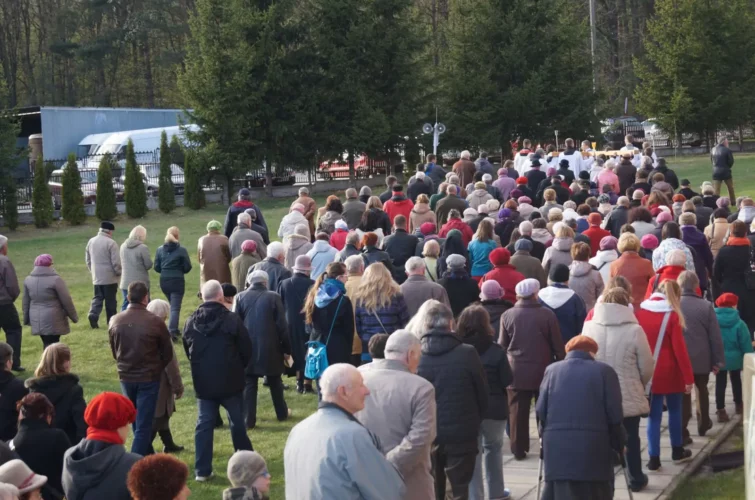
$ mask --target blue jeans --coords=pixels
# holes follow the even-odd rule
[[[131,452],[144,456],[150,455],[152,439],[152,425],[156,408],[160,384],[160,380],[153,382],[121,382],[121,386],[123,394],[130,399],[136,408],[137,412],[136,419],[132,426],[134,434],[134,439],[132,443]]]
[[[121,312],[125,311],[128,307],[129,303],[127,296],[128,293],[126,289],[121,289],[123,298],[123,304],[122,302]]]
[[[668,428],[672,447],[682,447],[682,409],[683,393],[674,393],[676,394],[656,395],[651,395],[651,405],[647,425],[647,435],[649,456],[654,457],[660,457],[660,428],[662,419],[664,398],[668,409]]]
[[[162,291],[165,295],[170,305],[170,315],[168,327],[170,333],[173,338],[180,333],[178,328],[182,301],[185,291],[185,280],[182,278],[167,278],[160,280],[160,286]]]
[[[483,461],[487,480],[488,491],[490,500],[504,499],[503,454],[503,436],[505,428],[506,420],[491,420],[487,419],[482,421],[478,438],[478,445],[480,449],[477,455],[473,478],[469,486],[469,500],[485,500],[483,482]]]
[[[219,400],[197,399],[198,409],[198,418],[195,431],[195,471],[197,476],[207,477],[212,473],[212,466],[214,430],[216,418],[220,406],[224,407],[227,413],[234,451],[245,450],[253,451],[252,444],[246,432],[244,421],[243,396],[240,394]]]

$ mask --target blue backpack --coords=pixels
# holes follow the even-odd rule
[[[305,344],[309,347],[305,358],[305,363],[304,376],[309,379],[314,380],[319,379],[328,367],[327,349],[327,345],[334,326],[341,303],[343,299],[343,295],[341,295],[335,313],[325,344],[318,341],[310,341]]]

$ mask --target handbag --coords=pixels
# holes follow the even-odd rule
[[[383,331],[386,335],[390,335],[389,334],[382,323],[382,322],[377,314],[376,310],[375,312],[374,310],[373,313],[374,316],[377,320],[381,327]]]
[[[658,338],[656,342],[655,348],[653,353],[654,367],[654,372],[656,367],[660,352],[667,328],[671,313],[667,312],[664,316],[660,329]],[[645,395],[650,405],[652,404],[652,395],[651,391],[652,385],[652,376],[650,380],[647,384],[645,390]],[[649,415],[643,415],[645,418]]]
[[[318,341],[309,341],[305,344],[308,346],[307,353],[305,357],[305,363],[304,376],[309,379],[315,380],[319,379],[328,367],[327,350],[327,346],[344,296],[342,294],[337,306],[334,316],[325,344]]]

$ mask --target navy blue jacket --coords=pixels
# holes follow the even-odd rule
[[[582,299],[572,290],[565,285],[555,284],[541,290],[538,296],[541,304],[550,309],[556,314],[564,344],[565,344],[572,338],[581,333],[587,313],[585,305]]]

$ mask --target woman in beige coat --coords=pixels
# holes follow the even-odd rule
[[[639,430],[641,416],[649,414],[649,405],[645,393],[645,387],[652,377],[654,368],[653,354],[643,329],[639,324],[630,306],[632,298],[630,294],[622,288],[612,288],[603,295],[603,301],[595,306],[593,319],[584,324],[582,334],[596,341],[599,348],[595,359],[611,366],[617,373],[622,394],[623,422],[627,435],[627,441],[625,455],[632,489],[637,492],[647,485],[648,479],[642,471]]]
[[[306,255],[308,251],[312,249],[313,245],[310,240],[307,226],[299,223],[294,229],[294,233],[286,236],[283,242],[284,254],[285,258],[284,263],[285,267],[290,270],[293,269],[297,256]]]
[[[152,440],[159,434],[164,446],[163,453],[174,453],[182,451],[184,446],[175,445],[169,425],[169,419],[176,409],[175,401],[183,396],[184,390],[177,358],[175,351],[172,360],[164,370],[161,377],[157,403],[154,416]],[[152,301],[147,305],[147,310],[158,316],[161,320],[166,321],[170,313],[170,304],[163,300],[157,299]]]
[[[221,283],[231,283],[230,263],[232,259],[228,238],[222,234],[223,225],[219,222],[214,220],[207,224],[208,234],[200,238],[198,242],[198,260],[200,264],[200,289],[208,280],[216,280]]]
[[[417,201],[410,214],[409,227],[409,233],[412,234],[425,222],[436,223],[436,217],[434,212],[430,210],[429,199],[426,194],[421,194],[417,197]]]
[[[704,233],[712,252],[714,258],[716,257],[719,251],[724,245],[729,229],[729,224],[727,218],[730,212],[725,208],[720,208],[713,212],[713,222],[704,228]]]
[[[36,258],[32,272],[24,281],[24,293],[22,301],[24,324],[31,326],[32,334],[41,336],[44,347],[60,341],[60,336],[70,333],[69,319],[75,323],[78,323],[78,316],[69,291],[65,283],[52,266],[53,262],[52,255],[44,254]]]

